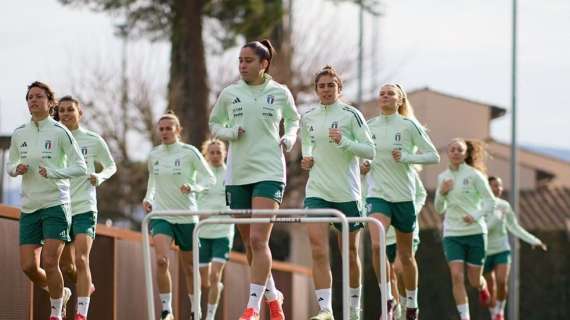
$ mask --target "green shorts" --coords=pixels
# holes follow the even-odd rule
[[[485,261],[486,243],[486,236],[483,234],[475,234],[477,235],[459,236],[449,236],[443,238],[443,249],[448,262],[458,261],[462,261],[468,264],[482,267]]]
[[[255,197],[259,197],[271,199],[280,204],[282,202],[285,186],[284,182],[272,181],[261,181],[255,183],[243,185],[229,185],[225,187],[226,197],[226,204],[232,209],[252,209],[252,199]]]
[[[221,238],[200,238],[199,262],[201,267],[207,266],[211,262],[217,262],[224,263],[229,260],[229,256],[232,246],[233,239],[226,237]]]
[[[394,263],[396,258],[397,252],[397,244],[394,244],[386,246],[386,254],[389,262],[392,264]],[[419,246],[420,241],[416,239],[414,239],[412,249],[415,256],[415,252],[416,253]]]
[[[68,242],[70,239],[69,233],[70,229],[70,224],[67,205],[58,205],[51,207],[42,209],[29,213],[21,213],[19,224],[19,237],[20,245],[24,245],[33,244],[42,245],[44,240],[49,239],[54,239]]]
[[[416,213],[413,201],[397,202],[390,202],[380,198],[366,198],[367,206],[367,211],[368,215],[375,213],[383,214],[391,219],[391,224],[396,229],[404,233],[410,233],[414,231],[416,227]]]
[[[326,208],[339,210],[347,217],[362,217],[360,206],[358,201],[340,202],[335,202],[327,201],[323,199],[315,197],[309,197],[304,200],[304,207],[307,209],[322,209]],[[363,223],[349,223],[349,230],[350,232],[359,230],[363,227]],[[342,230],[342,224],[338,223],[334,223],[335,228],[340,231]]]
[[[165,220],[161,219],[152,219],[150,223],[151,233],[154,236],[161,234],[166,235],[172,238],[181,251],[192,251],[193,247],[193,232],[195,225],[194,223],[185,224],[171,223]]]
[[[98,214],[92,211],[83,213],[72,216],[72,219],[70,235],[72,242],[78,234],[85,234],[94,239],[96,233],[97,215]]]
[[[510,264],[511,262],[511,254],[510,250],[507,250],[502,252],[490,255],[487,256],[485,260],[484,267],[484,273],[492,272],[496,266],[503,264]]]

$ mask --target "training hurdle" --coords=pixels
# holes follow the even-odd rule
[[[380,239],[382,244],[385,237],[384,230],[379,222],[371,218],[346,218],[340,211],[331,209],[290,209],[272,210],[232,210],[218,211],[212,210],[198,211],[174,210],[154,211],[145,216],[142,223],[144,270],[145,274],[145,283],[147,294],[147,311],[149,320],[155,317],[154,299],[153,295],[151,259],[148,224],[152,218],[159,218],[187,216],[219,216],[214,220],[206,219],[198,221],[193,234],[193,266],[199,266],[199,232],[202,226],[208,224],[249,224],[272,223],[328,223],[332,222],[341,223],[342,263],[343,290],[342,294],[343,310],[343,319],[349,320],[349,272],[348,249],[348,222],[373,222],[380,226]],[[196,315],[200,315],[200,277],[199,268],[195,267],[193,271],[194,301],[192,301]],[[380,255],[382,279],[385,279],[386,272],[385,267],[385,248]],[[385,295],[382,294],[382,306],[384,311],[386,304]],[[382,284],[381,292],[386,293],[386,283]],[[385,320],[385,312],[380,319]],[[243,216],[243,218],[236,218],[231,216]],[[227,216],[220,219],[219,215]],[[253,217],[254,216],[268,216],[270,217]]]

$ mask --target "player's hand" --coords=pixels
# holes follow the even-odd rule
[[[184,194],[189,194],[191,191],[191,186],[189,184],[185,184],[180,187],[180,191]]]
[[[301,165],[302,169],[306,170],[310,170],[312,167],[314,163],[314,161],[313,157],[303,157],[301,161]]]
[[[454,185],[454,183],[452,179],[448,179],[444,180],[440,189],[440,194],[445,196],[446,195],[453,189]]]
[[[365,175],[370,171],[370,167],[371,165],[369,161],[366,160],[362,162],[360,166],[360,173],[361,175]]]
[[[244,135],[246,131],[242,127],[238,127],[238,138]]]
[[[547,246],[544,243],[540,242],[542,243],[532,246],[532,249],[536,249],[539,248],[544,251],[548,251],[548,250]]]
[[[472,224],[476,221],[475,220],[470,214],[467,214],[463,216],[463,221],[468,224]]]
[[[329,128],[329,138],[337,144],[341,144],[340,143],[342,139],[342,133],[341,129],[337,128]]]
[[[18,164],[16,168],[16,175],[22,175],[28,172],[29,166],[25,164]]]
[[[145,202],[144,200],[142,204],[143,206],[143,210],[146,212],[144,213],[148,213],[152,211],[152,204],[149,202],[145,200]]]
[[[47,169],[44,167],[40,165],[39,168],[39,174],[45,178],[47,178]]]
[[[97,176],[95,174],[91,174],[89,178],[89,180],[92,186],[97,186]]]
[[[396,148],[392,150],[391,155],[392,153],[392,158],[397,162],[398,162],[402,159],[401,158],[402,153],[400,149],[396,149]]]

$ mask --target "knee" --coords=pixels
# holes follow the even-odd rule
[[[215,286],[216,285],[220,282],[221,282],[221,273],[217,272],[212,272],[210,276],[210,284]]]
[[[76,268],[74,264],[70,263],[64,263],[66,264],[61,264],[61,271],[65,274],[69,276],[71,276],[76,272]]]
[[[497,277],[496,279],[496,283],[497,287],[502,288],[506,288],[508,284],[508,282],[506,278],[502,277]]]
[[[46,271],[49,271],[60,268],[59,267],[59,261],[58,257],[54,256],[45,256],[43,260],[44,263],[44,267]]]
[[[167,270],[169,266],[169,259],[165,256],[157,256],[156,259],[156,264],[158,269],[162,271]]]
[[[320,243],[316,243],[312,244],[312,256],[314,261],[319,262],[327,262],[328,260],[329,255],[328,248],[329,247],[324,244]]]
[[[398,250],[398,252],[397,253],[399,258],[402,265],[403,266],[409,266],[414,264],[415,263],[415,259],[413,253],[410,251],[412,250]]]
[[[451,274],[452,281],[454,285],[461,284],[463,284],[464,280],[464,276],[462,271],[452,271]]]
[[[80,270],[86,270],[89,266],[89,257],[85,254],[80,254],[76,256],[76,261],[77,269]]]
[[[28,275],[33,275],[39,273],[39,266],[33,261],[22,262],[21,264],[21,268],[24,273]]]
[[[266,250],[268,247],[268,243],[266,239],[257,235],[251,234],[250,237],[250,244],[251,250],[255,251]]]
[[[349,260],[351,264],[358,264],[359,260],[358,250],[357,250],[356,246],[350,246],[349,249]]]

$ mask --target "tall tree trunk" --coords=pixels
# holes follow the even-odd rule
[[[170,108],[174,110],[180,118],[183,129],[183,137],[185,142],[198,146],[205,140],[208,134],[208,120],[209,110],[208,103],[209,89],[207,81],[207,73],[202,31],[202,12],[206,0],[175,0],[173,4],[174,19],[172,27],[171,40],[171,60],[168,99]]]

